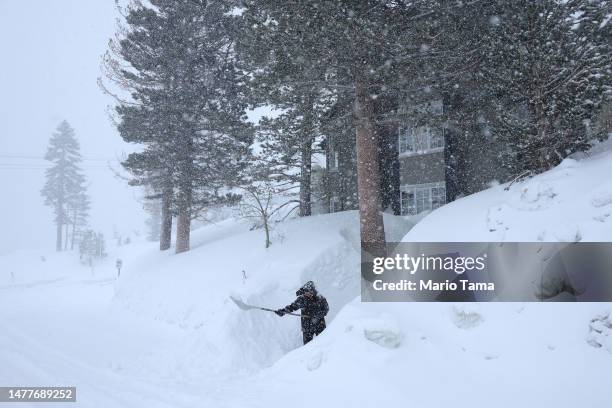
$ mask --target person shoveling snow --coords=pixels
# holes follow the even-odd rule
[[[281,309],[276,310],[247,304],[236,297],[230,295],[230,299],[242,310],[252,310],[254,309],[273,312],[280,316],[289,315],[301,317],[301,323],[303,335],[303,342],[306,344],[313,339],[315,335],[319,335],[326,327],[325,318],[329,310],[327,299],[318,293],[313,282],[309,281],[295,293],[298,297],[293,303]],[[292,313],[300,308],[302,314]]]
[[[304,345],[313,339],[315,335],[319,335],[326,327],[325,318],[329,310],[327,299],[318,293],[313,282],[309,281],[296,292],[297,298],[293,303],[281,309],[275,311],[276,315],[283,316],[301,308],[301,322]]]

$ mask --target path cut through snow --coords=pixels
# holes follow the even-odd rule
[[[248,404],[248,396],[236,389],[244,379],[202,375],[201,381],[194,383],[185,382],[180,374],[180,367],[174,367],[173,356],[185,340],[185,333],[181,330],[163,323],[141,319],[129,314],[119,315],[110,308],[114,292],[115,278],[106,278],[68,282],[42,283],[38,285],[3,287],[0,291],[0,382],[3,386],[77,386],[78,407],[150,408],[184,408],[198,406],[222,407],[241,406],[246,408],[258,406]],[[59,407],[53,403],[38,403],[36,407]],[[241,395],[240,405],[231,404],[235,395]],[[24,403],[14,403],[16,407],[25,408]],[[8,407],[14,404],[1,404]]]

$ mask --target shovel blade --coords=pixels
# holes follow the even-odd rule
[[[230,299],[242,310],[247,310],[256,309],[256,307],[246,304],[239,299],[230,296]]]

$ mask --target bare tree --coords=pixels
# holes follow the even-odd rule
[[[286,219],[292,213],[299,208],[300,201],[295,199],[291,199],[285,195],[283,191],[269,182],[263,182],[242,188],[245,194],[239,206],[239,217],[252,221],[253,225],[252,229],[256,229],[263,228],[265,233],[265,248],[269,248],[271,244],[271,232],[273,224],[277,221]],[[293,204],[295,206],[283,214],[282,210]]]

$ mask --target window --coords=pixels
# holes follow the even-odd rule
[[[332,197],[330,201],[330,213],[332,213],[337,212],[342,210],[340,204],[340,200],[336,197]]]
[[[445,204],[446,200],[446,194],[445,187],[443,186],[439,186],[435,187],[431,187],[431,209],[435,209]]]
[[[399,153],[406,152],[410,152],[414,151],[413,139],[410,128],[402,129],[400,127],[399,134]]]
[[[334,151],[331,151],[329,155],[329,158],[328,169],[333,170],[337,170],[338,168],[338,152]]]
[[[405,127],[399,128],[398,141],[398,145],[399,153],[427,153],[431,151],[435,151],[444,147],[444,140],[442,130],[437,128],[432,128],[429,126],[420,126],[418,127]]]
[[[424,211],[428,211],[438,208],[446,203],[446,197],[445,182],[436,183],[413,185],[406,185],[402,186],[400,193],[401,215],[414,215]]]
[[[444,138],[441,130],[439,129],[431,129],[431,131],[429,141],[429,148],[432,149],[436,149],[443,148],[444,146]]]
[[[426,210],[431,209],[430,202],[430,188],[416,188],[416,212],[417,214]]]
[[[402,215],[416,215],[416,209],[414,205],[414,193],[411,191],[400,191],[401,211]]]

